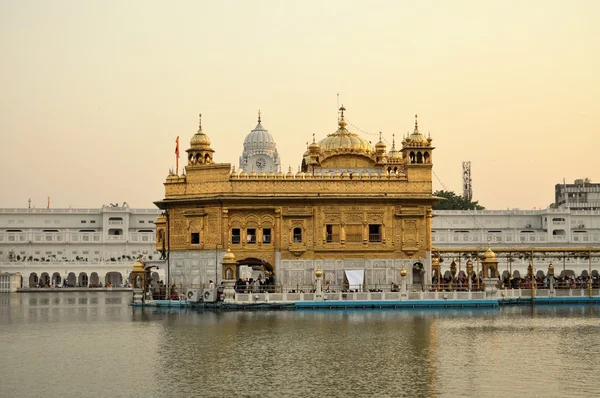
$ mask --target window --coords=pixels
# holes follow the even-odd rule
[[[85,220],[81,220],[81,223],[84,224],[88,221]]]
[[[353,243],[362,243],[363,241],[363,225],[361,224],[346,224],[345,229],[346,242]]]
[[[142,224],[146,221],[143,220],[139,220],[139,223]]]
[[[200,244],[200,233],[196,232],[192,233],[191,234],[191,244]]]
[[[248,244],[255,244],[256,242],[256,229],[254,228],[248,228],[247,230],[246,239]]]
[[[95,220],[91,220],[90,223],[93,224],[97,222]]]
[[[302,229],[298,227],[297,227],[293,229],[293,242],[296,243],[301,243],[302,241]]]
[[[232,244],[240,244],[241,240],[241,233],[239,228],[232,228],[231,233],[231,238]]]
[[[326,225],[326,241],[327,243],[338,242],[339,240],[339,225],[335,225],[330,224]]]
[[[269,228],[263,228],[262,242],[265,244],[270,244],[271,242],[271,229]]]
[[[380,242],[382,241],[381,230],[381,225],[377,224],[370,224],[369,227],[369,242]]]

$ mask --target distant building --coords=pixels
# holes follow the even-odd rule
[[[600,210],[600,183],[593,183],[587,178],[585,179],[576,179],[573,184],[556,184],[555,189],[555,200],[554,207],[561,208],[567,208],[575,210]]]
[[[155,250],[155,220],[161,214],[159,209],[131,209],[126,203],[122,205],[113,204],[97,209],[44,209],[10,208],[0,209],[0,273],[19,273],[23,278],[23,286],[62,286],[66,283],[70,286],[104,285],[108,282],[116,286],[125,283],[137,256],[141,256],[146,259],[159,258],[161,254]]]

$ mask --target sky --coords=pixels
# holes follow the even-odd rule
[[[164,182],[170,168],[175,168],[175,138],[180,137],[182,155],[197,129],[199,112],[205,133],[211,138],[215,162],[238,164],[245,136],[255,127],[259,108],[263,125],[275,138],[284,171],[290,166],[296,171],[308,141],[321,139],[337,129],[338,93],[353,131],[376,143],[381,130],[388,143],[412,130],[418,113],[420,131],[433,137],[434,188],[462,192],[462,161],[471,161],[474,199],[489,209],[545,208],[554,201],[554,184],[586,177],[600,183],[597,152],[600,141],[600,1],[506,1],[399,1],[242,1],[0,0],[0,164],[0,207],[27,207],[29,197],[35,207],[46,207],[48,196],[52,207],[97,208],[106,204],[126,201],[133,208],[149,208],[164,196]]]

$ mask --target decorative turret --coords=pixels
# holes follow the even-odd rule
[[[412,134],[408,135],[402,142],[402,155],[406,160],[406,164],[431,164],[432,162],[431,156],[433,148],[431,145],[432,141],[431,137],[427,138],[427,139],[419,132],[417,115],[415,115],[415,126]]]
[[[193,166],[211,164],[213,163],[213,158],[214,150],[210,147],[211,143],[209,137],[203,132],[201,122],[201,114],[199,114],[199,125],[197,133],[190,139],[190,148],[185,151],[188,153],[188,166]]]

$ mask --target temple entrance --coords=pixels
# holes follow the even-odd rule
[[[254,258],[247,258],[237,262],[236,271],[238,282],[241,281],[247,282],[251,289],[257,290],[266,290],[264,289],[274,290],[275,282],[275,271],[273,266],[265,260]]]

